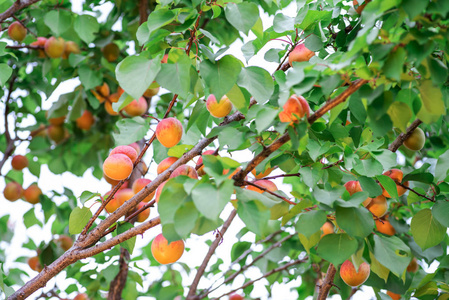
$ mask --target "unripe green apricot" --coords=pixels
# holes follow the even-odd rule
[[[417,151],[422,149],[424,147],[425,141],[425,135],[423,131],[423,130],[418,127],[412,133],[404,142],[404,146],[411,150]]]

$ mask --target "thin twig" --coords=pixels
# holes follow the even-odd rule
[[[396,182],[397,185],[399,185],[404,188],[414,193],[419,196],[424,198],[432,202],[435,202],[435,199],[433,199],[425,195],[418,192],[404,184],[399,182]]]
[[[266,188],[254,183],[255,182],[246,181],[245,179],[244,184],[253,186],[270,194],[281,199],[286,202],[293,205],[294,205],[298,204],[288,199],[287,198],[273,192]]]
[[[1,23],[8,18],[11,17],[18,11],[35,3],[41,1],[39,0],[16,0],[13,5],[4,12],[0,14],[0,23]]]

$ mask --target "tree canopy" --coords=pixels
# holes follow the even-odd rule
[[[16,232],[9,215],[0,211],[0,294],[10,299],[41,298],[64,299],[136,299],[143,296],[158,300],[252,299],[261,292],[254,290],[254,284],[261,281],[266,290],[262,299],[271,299],[274,284],[288,285],[299,298],[325,299],[335,293],[348,300],[363,287],[371,288],[378,299],[449,299],[449,265],[448,246],[449,208],[448,51],[449,2],[445,0],[313,0],[231,0],[173,0],[105,1],[7,0],[0,2],[0,93],[2,109],[0,179],[3,194],[0,203],[26,201],[28,210],[21,212],[25,228],[53,236],[49,242],[27,232],[22,248],[35,251],[35,257],[8,258],[7,251]],[[81,178],[88,173],[111,184],[111,190],[72,190],[67,187],[53,186],[41,176],[43,167],[56,175],[68,172]],[[199,266],[178,260],[185,251],[193,251],[196,237],[206,237],[209,249]],[[65,92],[46,110],[43,103],[74,78],[79,83],[71,92]],[[230,245],[227,231],[237,218],[245,224]],[[136,238],[151,232],[159,235],[148,245],[136,248]],[[69,280],[70,285],[46,284],[56,277]],[[221,246],[232,250],[223,258],[215,252]],[[256,55],[263,63],[255,65]],[[143,261],[150,269],[139,267]]]

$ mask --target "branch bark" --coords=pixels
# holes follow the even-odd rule
[[[121,300],[122,298],[121,296],[126,283],[128,272],[128,262],[130,258],[130,255],[127,249],[121,248],[120,251],[119,267],[119,271],[115,278],[114,279],[110,284],[110,286],[108,296],[108,300]]]
[[[399,148],[404,142],[408,137],[410,137],[413,132],[422,122],[420,119],[417,119],[407,128],[405,133],[401,133],[390,145],[388,149],[393,152],[396,152]]]
[[[18,11],[35,3],[41,1],[39,0],[16,0],[13,5],[4,12],[0,14],[0,23],[7,19],[7,18],[11,17]]]
[[[333,285],[334,287],[333,281],[336,273],[336,269],[334,265],[331,263],[328,269],[325,277],[322,284],[319,288],[319,292],[317,300],[325,300],[327,297],[330,290]]]

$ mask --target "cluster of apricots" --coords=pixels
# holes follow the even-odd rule
[[[35,204],[39,202],[39,198],[42,193],[41,189],[35,184],[31,184],[28,188],[24,190],[22,186],[17,182],[12,181],[12,182],[7,183],[3,191],[3,194],[6,200],[13,202],[21,198],[30,203]],[[20,155],[16,155],[12,157],[11,165],[14,170],[20,171],[27,167],[29,162],[26,156]]]
[[[136,149],[130,146],[119,146],[114,148],[106,159],[103,164],[103,173],[109,178],[115,180],[122,180],[127,179],[133,170],[133,166],[138,156]]]
[[[309,105],[307,101],[304,97],[300,96],[294,94],[287,100],[283,107],[283,110],[279,114],[279,118],[281,122],[295,123],[297,122],[306,115],[308,117],[310,113],[310,109]]]
[[[50,125],[46,127],[46,132],[48,138],[56,144],[58,144],[69,137],[70,135],[66,128],[64,126],[66,116],[59,116],[61,117],[48,118]],[[76,125],[79,129],[87,131],[91,129],[91,128],[95,123],[95,118],[92,113],[88,110],[84,110],[81,116],[75,120]],[[37,135],[44,133],[43,130]],[[45,128],[42,124],[41,130]],[[47,117],[48,117],[48,112],[46,113]]]

